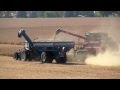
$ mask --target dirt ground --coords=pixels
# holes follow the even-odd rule
[[[105,67],[89,65],[86,65],[79,62],[73,63],[74,62],[69,62],[65,64],[56,64],[55,62],[52,64],[46,64],[48,63],[43,64],[39,62],[28,62],[14,61],[11,57],[1,56],[0,57],[0,78],[3,79],[119,79],[120,77],[120,67]]]
[[[120,66],[113,66],[115,67],[109,66],[105,66],[91,65],[87,65],[83,63],[74,61],[75,62],[70,62],[70,61],[65,64],[57,64],[54,62],[51,64],[46,64],[48,63],[42,64],[41,62],[37,62],[33,61],[34,62],[29,62],[15,61],[12,57],[13,53],[17,50],[23,47],[24,38],[21,39],[17,37],[17,34],[20,29],[24,28],[32,40],[40,39],[43,40],[53,39],[55,34],[55,31],[59,28],[72,32],[77,34],[84,35],[85,32],[92,31],[100,31],[109,33],[109,37],[110,36],[118,43],[120,43],[120,38],[119,40],[120,32],[120,18],[48,18],[50,19],[43,18],[45,19],[42,18],[38,19],[0,19],[0,79],[24,79],[22,78],[29,79],[34,79],[32,78],[39,79],[119,79],[120,77]],[[73,40],[77,42],[78,38],[68,35],[61,33],[56,38],[56,40]]]

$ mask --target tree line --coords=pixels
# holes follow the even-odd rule
[[[44,18],[59,17],[64,17],[62,18],[67,17],[119,17],[120,15],[120,11],[0,11],[0,18]]]

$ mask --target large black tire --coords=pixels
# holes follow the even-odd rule
[[[46,63],[52,63],[53,59],[53,56],[48,54],[47,56]]]
[[[26,56],[27,54],[27,59],[28,61],[32,61],[32,53],[29,51],[27,51]]]
[[[15,52],[13,56],[14,59],[18,60],[18,52]]]
[[[61,64],[66,63],[67,59],[67,57],[65,53],[64,57],[59,57],[59,56],[55,58],[56,62],[56,63]]]
[[[26,51],[22,51],[20,57],[21,55],[21,61],[26,61],[27,59],[27,52]]]
[[[18,56],[18,60],[21,60],[21,53],[19,51]]]
[[[45,52],[42,52],[41,57],[42,64],[43,63],[52,63],[53,59],[53,58],[52,54],[49,54]]]

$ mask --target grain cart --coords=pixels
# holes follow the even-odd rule
[[[34,41],[34,43],[28,36],[25,31],[26,30],[21,29],[18,33],[18,37],[21,38],[22,36],[24,37],[26,41],[25,40],[24,48],[14,53],[14,57],[16,60],[20,60],[24,61],[29,60],[27,61],[35,60],[40,61],[44,63],[46,62],[47,63],[52,63],[53,59],[55,59],[57,63],[65,63],[67,60],[66,52],[70,50],[70,49],[74,47],[75,43],[76,42],[70,41],[38,41],[40,42],[36,41],[38,42]]]

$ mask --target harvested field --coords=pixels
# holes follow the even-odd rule
[[[12,56],[14,52],[23,47],[22,45],[14,45],[4,44],[0,44],[0,55],[8,56]]]
[[[100,78],[106,79],[107,77],[107,79],[111,78],[115,79],[120,78],[120,67],[106,67],[96,66],[80,64],[79,62],[77,63],[58,64],[52,63],[54,64],[43,64],[39,62],[28,62],[14,61],[11,57],[1,56],[0,57],[0,78],[4,78],[11,79],[15,78],[16,79],[22,79],[26,78],[27,79],[82,79],[93,78],[102,79]]]
[[[8,56],[12,56],[13,53],[17,50],[23,47],[24,38],[21,39],[17,37],[17,34],[20,29],[24,28],[33,41],[38,39],[41,40],[45,40],[54,39],[55,33],[55,31],[59,28],[63,29],[70,32],[82,35],[86,32],[91,31],[97,31],[108,32],[111,37],[119,44],[120,44],[120,38],[119,40],[120,32],[120,18],[42,18],[38,19],[38,18],[32,19],[26,18],[28,19],[9,19],[3,18],[5,19],[0,19],[0,78],[27,78],[51,78],[55,79],[60,78],[83,78],[81,79],[88,78],[113,78],[117,79],[120,78],[120,66],[109,67],[105,66],[89,65],[84,65],[86,64],[80,62],[76,62],[72,56],[72,62],[70,62],[71,57],[67,57],[69,58],[69,62],[66,63],[68,64],[55,64],[55,62],[52,64],[43,64],[40,62],[28,62],[14,61],[12,57],[8,57]],[[73,40],[77,42],[78,38],[65,34],[61,33],[56,37],[56,40]]]
[[[19,44],[19,43],[24,41],[24,39],[20,40],[17,36],[18,31],[22,28],[26,29],[26,31],[30,36],[33,40],[36,39],[40,38],[41,39],[53,39],[54,37],[55,31],[59,28],[61,28],[67,31],[67,30],[74,33],[82,35],[84,35],[85,32],[90,31],[99,31],[110,32],[108,33],[113,34],[117,36],[114,38],[120,42],[119,38],[120,28],[120,18],[47,18],[49,19],[44,18],[38,19],[39,18],[32,19],[26,18],[28,19],[0,19],[0,43],[2,43]],[[58,35],[57,38],[58,39],[76,40],[77,38],[72,36],[61,33],[61,34]],[[7,37],[4,36],[7,35]],[[112,34],[111,36],[113,36]]]

